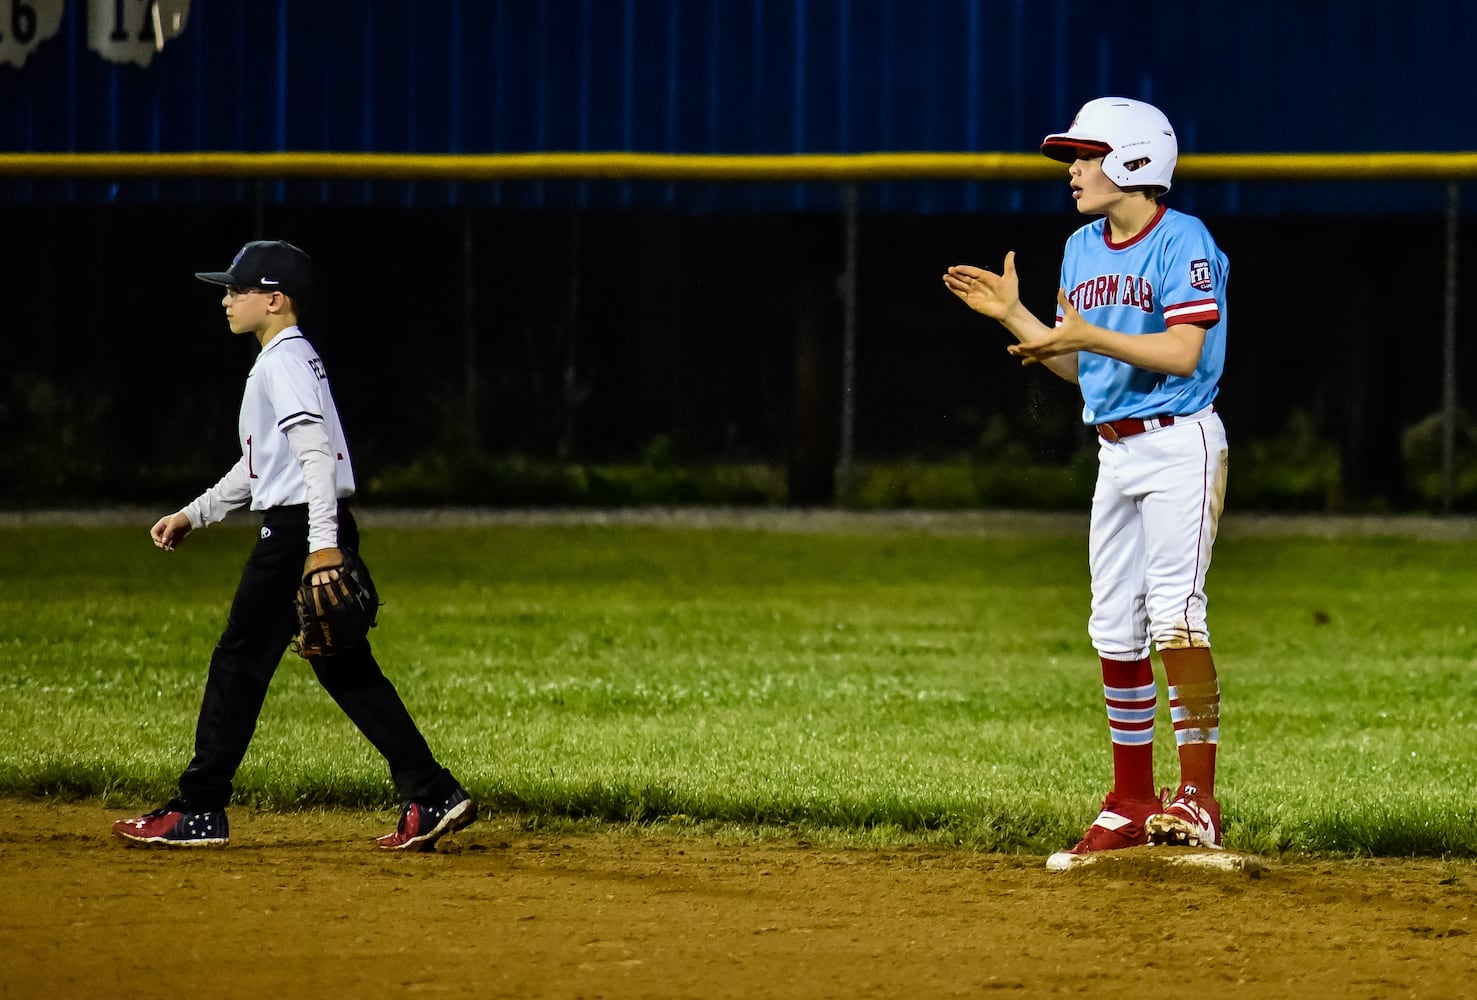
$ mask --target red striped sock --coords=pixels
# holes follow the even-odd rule
[[[1157,696],[1151,664],[1148,658],[1131,661],[1112,660],[1100,657],[1113,754],[1114,776],[1114,792],[1117,796],[1135,799],[1151,799],[1156,797],[1153,773],[1153,733]]]
[[[1172,717],[1181,767],[1181,785],[1194,785],[1202,794],[1213,795],[1219,730],[1220,694],[1218,678],[1210,650],[1203,646],[1188,649],[1160,650],[1166,672]]]

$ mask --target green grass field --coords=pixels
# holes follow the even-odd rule
[[[882,844],[947,843],[983,850],[1048,852],[1076,840],[1109,782],[1109,745],[1096,658],[1086,638],[1085,537],[944,537],[913,530],[828,534],[648,527],[506,525],[470,528],[368,528],[364,550],[386,602],[373,638],[378,656],[437,752],[486,807],[529,824],[645,823]],[[1261,852],[1477,856],[1477,622],[1477,561],[1468,543],[1372,538],[1223,538],[1211,574],[1211,625],[1224,693],[1219,794],[1226,812],[1226,846]],[[246,521],[197,532],[174,554],[155,551],[142,524],[126,527],[0,526],[0,794],[104,796],[122,806],[159,804],[188,759],[204,671],[255,528]],[[237,799],[275,810],[334,804],[383,807],[396,803],[382,762],[339,713],[302,662],[287,654],[237,784]],[[1156,763],[1161,785],[1178,780],[1166,701],[1161,694]]]

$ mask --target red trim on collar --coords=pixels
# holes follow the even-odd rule
[[[1122,243],[1114,243],[1109,234],[1111,228],[1106,218],[1104,220],[1104,242],[1109,250],[1122,250],[1131,247],[1146,237],[1157,225],[1166,213],[1168,208],[1167,204],[1160,203],[1156,212],[1144,229],[1130,239]]]

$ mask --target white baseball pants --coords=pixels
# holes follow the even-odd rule
[[[1151,642],[1160,649],[1210,646],[1206,615],[1205,581],[1224,501],[1227,473],[1227,446],[1224,427],[1218,415],[1209,407],[1169,425],[1111,442],[1100,440],[1098,476],[1092,506],[1089,548],[1092,596],[1089,635],[1100,657],[1130,661],[1149,657]]]

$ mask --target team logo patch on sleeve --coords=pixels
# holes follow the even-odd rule
[[[1212,287],[1211,267],[1208,259],[1198,259],[1191,262],[1190,267],[1190,284],[1196,289],[1202,291],[1210,291]]]

